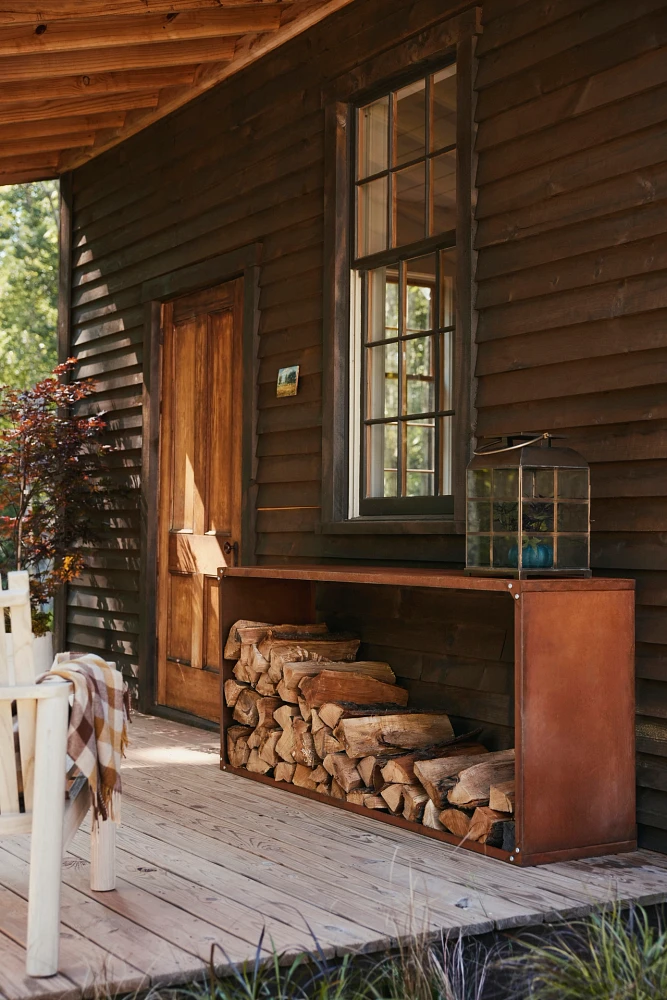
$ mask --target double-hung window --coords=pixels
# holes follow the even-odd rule
[[[456,65],[452,63],[355,108],[354,163],[354,214],[352,247],[352,356],[355,360],[356,385],[351,397],[351,516],[403,516],[447,514],[453,511],[452,462],[452,430],[454,413],[456,228],[456,123],[457,89]]]

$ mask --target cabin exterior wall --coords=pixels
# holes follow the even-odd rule
[[[549,3],[485,0],[477,46],[475,415],[478,436],[544,429],[563,434],[592,463],[592,564],[595,572],[637,579],[638,820],[643,844],[667,851],[667,283],[667,214],[664,209],[667,102],[667,8],[654,0],[557,0]],[[143,348],[146,319],[142,283],[253,242],[261,244],[258,352],[255,561],[262,563],[370,560],[461,566],[465,539],[455,532],[434,534],[416,523],[411,531],[392,534],[329,526],[322,518],[323,381],[333,378],[323,351],[323,311],[329,277],[324,266],[325,113],[323,96],[332,81],[409,38],[418,59],[421,34],[470,6],[441,0],[359,0],[178,111],[72,174],[72,265],[70,354],[79,358],[79,375],[98,379],[94,407],[107,411],[109,442],[119,447],[109,474],[128,489],[103,544],[87,553],[85,573],[68,592],[67,641],[70,648],[103,650],[136,677],[139,651]],[[403,650],[404,674],[426,700],[443,669],[427,652]],[[275,398],[277,368],[294,364],[302,369],[298,396]],[[509,696],[505,678],[492,694],[499,717],[508,718]]]

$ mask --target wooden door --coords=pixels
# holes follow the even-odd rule
[[[217,287],[174,300],[163,307],[163,358],[158,545],[158,668],[157,703],[215,721],[219,720],[221,655],[218,630],[217,571],[220,566],[235,564],[241,543],[242,375],[242,278]]]

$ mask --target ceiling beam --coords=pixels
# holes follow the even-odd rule
[[[36,27],[4,27],[0,32],[0,56],[29,55],[150,44],[234,36],[251,32],[273,31],[279,27],[282,9],[280,4],[264,4],[255,6],[161,15],[147,15],[143,17],[108,18],[47,22]]]
[[[76,51],[72,53],[49,53],[37,55],[23,55],[4,58],[0,61],[0,84],[17,81],[40,80],[51,77],[56,78],[82,74],[89,76],[105,72],[134,70],[225,61],[231,58],[234,52],[234,39],[224,37],[180,42],[168,42],[158,45],[144,45]],[[36,83],[36,93],[41,92],[42,83]]]
[[[0,106],[0,125],[61,117],[83,116],[108,111],[125,111],[138,108],[149,109],[157,107],[159,100],[159,90],[145,93],[135,93],[94,97],[88,100],[57,101],[44,101],[29,105],[24,104]]]
[[[0,126],[0,149],[4,142],[10,142],[19,139],[50,135],[60,136],[77,131],[97,131],[103,129],[116,129],[123,126],[126,116],[126,112],[122,111],[77,117],[61,118],[49,118],[42,120],[26,122],[22,121],[15,124]]]
[[[104,138],[98,137],[94,146],[82,151],[68,151],[63,154],[59,163],[59,171],[74,169],[182,106],[194,98],[332,14],[348,5],[352,0],[296,0],[286,12],[281,28],[272,34],[245,36],[237,45],[237,51],[232,61],[202,67],[194,86],[174,88],[168,95],[163,94],[156,109],[132,114],[121,129],[111,130]]]
[[[0,142],[0,159],[49,151],[59,151],[63,149],[72,149],[78,147],[84,147],[93,145],[96,133],[92,131],[49,135],[32,138],[24,138],[16,139],[12,142],[3,138]]]
[[[47,0],[38,4],[31,0],[0,0],[0,26],[37,25],[55,20],[81,19],[82,7],[85,3],[85,13],[87,17],[144,15],[149,14],[165,14],[186,11],[216,10],[241,6],[259,6],[268,2],[265,0]],[[293,0],[267,0],[286,5]]]
[[[50,100],[84,98],[106,94],[153,90],[192,83],[196,73],[196,66],[191,65],[125,72],[115,72],[91,75],[81,75],[45,80],[40,84],[39,90],[45,89]],[[4,84],[0,89],[0,106],[6,104],[31,103],[35,102],[36,90],[34,83],[30,80]]]
[[[58,152],[45,152],[37,154],[15,156],[5,159],[0,157],[0,185],[4,185],[15,181],[4,179],[8,176],[19,175],[27,171],[32,175],[32,179],[40,179],[35,174],[41,171],[41,179],[46,179],[55,175],[55,169],[58,159]]]
[[[0,172],[0,187],[11,185],[35,182],[58,178],[56,167],[43,166],[16,168],[8,168],[8,172]]]

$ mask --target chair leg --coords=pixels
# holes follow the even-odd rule
[[[30,976],[41,977],[54,975],[58,972],[60,907],[66,776],[66,750],[68,715],[68,701],[66,696],[40,700],[37,711],[31,853],[29,889],[26,972]]]
[[[94,891],[112,891],[115,887],[115,858],[116,824],[109,820],[97,820],[93,817],[91,833],[91,867],[90,888]]]

